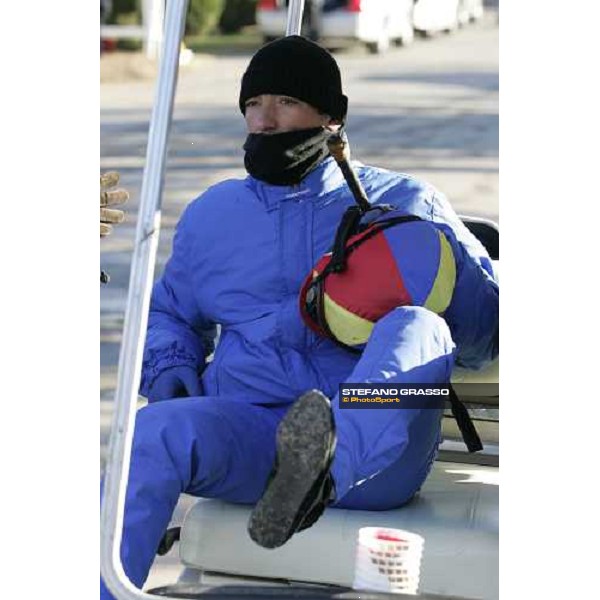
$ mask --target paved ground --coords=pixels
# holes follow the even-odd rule
[[[457,211],[498,219],[498,34],[496,13],[488,12],[484,21],[452,34],[418,41],[408,48],[395,49],[385,56],[372,56],[360,49],[337,53],[351,105],[347,129],[355,157],[366,163],[411,173],[428,180],[446,193]],[[241,145],[245,136],[244,124],[236,105],[239,82],[249,56],[196,56],[192,64],[181,70],[171,136],[157,268],[159,273],[170,251],[174,225],[184,206],[210,184],[228,177],[243,176]],[[102,466],[108,437],[137,208],[145,156],[148,124],[155,86],[147,66],[137,64],[114,81],[101,85],[101,169],[118,169],[132,196],[127,221],[102,242],[102,267],[110,273],[112,282],[101,290],[101,429]],[[177,572],[176,551],[158,562],[149,581],[150,587],[175,579]],[[189,501],[182,500],[174,520],[179,520]]]

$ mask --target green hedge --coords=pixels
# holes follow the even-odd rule
[[[256,8],[258,0],[225,0],[225,6],[220,19],[219,26],[220,31],[226,34],[239,32],[245,26],[255,24]]]
[[[122,13],[137,12],[139,0],[112,0],[112,5],[113,13]]]
[[[107,21],[108,23],[115,24],[119,23],[118,16],[133,13],[137,14],[141,23],[141,9],[139,5],[139,0],[112,0],[112,9]]]
[[[185,35],[201,35],[210,33],[216,28],[222,13],[224,6],[224,0],[189,0],[185,31]]]

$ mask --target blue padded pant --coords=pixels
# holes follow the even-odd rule
[[[254,504],[262,494],[275,457],[275,439],[277,427],[291,405],[257,405],[244,398],[218,397],[199,397],[168,400],[144,407],[137,414],[126,500],[121,555],[125,571],[134,584],[141,588],[146,579],[158,547],[181,493],[222,499],[236,503]],[[332,471],[336,487],[336,506],[345,508],[383,510],[400,506],[410,500],[422,485],[435,458],[440,438],[441,410],[378,409],[340,410],[337,397],[332,400],[338,440]],[[417,307],[405,307],[393,311],[377,323],[367,346],[347,383],[443,383],[449,381],[453,365],[454,345],[445,322],[430,311]],[[101,582],[101,600],[113,598]]]

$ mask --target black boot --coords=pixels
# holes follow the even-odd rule
[[[275,463],[264,492],[251,514],[248,525],[249,536],[258,544],[266,548],[275,548],[281,546],[295,533],[313,525],[335,497],[332,478],[329,471],[333,458],[336,440],[335,427],[330,401],[319,391],[312,390],[299,398],[281,422],[277,432],[277,446]]]

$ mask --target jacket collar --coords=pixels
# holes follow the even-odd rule
[[[324,160],[314,169],[298,184],[290,186],[274,186],[248,175],[246,179],[247,183],[269,210],[275,208],[279,203],[292,200],[300,200],[304,197],[314,200],[327,195],[334,190],[345,184],[344,176],[332,156]]]

